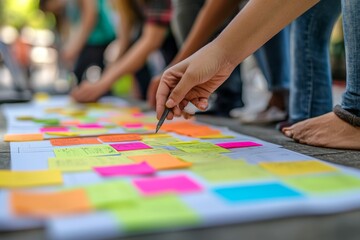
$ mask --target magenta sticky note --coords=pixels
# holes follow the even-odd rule
[[[252,147],[261,146],[263,145],[253,142],[225,142],[223,143],[219,143],[215,145],[222,147],[223,148],[229,149],[234,148],[241,148]]]
[[[68,130],[68,128],[64,127],[42,127],[44,128],[40,128],[40,132],[67,132]]]
[[[143,124],[141,123],[127,123],[129,124],[124,124],[124,127],[127,128],[142,128],[143,126]]]
[[[149,149],[153,148],[141,142],[132,142],[130,143],[125,143],[111,144],[109,145],[115,149],[115,150],[120,151],[141,150],[139,149]]]
[[[118,176],[137,175],[153,174],[156,170],[147,163],[145,162],[141,162],[143,163],[124,165],[111,166],[103,167],[95,167],[94,170],[100,175],[104,177]]]
[[[198,192],[202,190],[201,186],[188,177],[184,175],[180,175],[178,176],[172,176],[160,177],[148,179],[142,179],[134,180],[133,182],[138,189],[145,195],[159,194],[166,192],[185,193]]]
[[[146,114],[139,112],[141,113],[133,113],[132,116],[135,117],[144,117],[145,115]]]
[[[78,124],[77,127],[80,128],[103,128],[103,126],[97,123],[86,123],[84,124]]]

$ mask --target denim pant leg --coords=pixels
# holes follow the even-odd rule
[[[318,4],[294,21],[292,26],[291,47],[291,59],[292,65],[290,99],[290,121],[297,122],[306,119],[324,114],[332,110],[332,83],[330,66],[329,47],[330,36],[332,31],[333,26],[341,10],[341,4],[340,0],[328,0],[326,1],[320,1]]]
[[[284,90],[289,90],[290,78],[290,26],[288,26],[264,44],[263,48],[265,52],[266,61],[268,72],[269,73],[264,75],[267,76],[268,83],[268,87],[270,91]]]
[[[346,81],[346,90],[343,96],[342,107],[352,113],[360,117],[360,17],[359,13],[360,9],[360,0],[342,0],[342,7],[343,19],[346,61],[347,76]]]

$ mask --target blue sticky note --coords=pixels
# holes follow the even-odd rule
[[[218,188],[214,189],[214,192],[227,200],[231,202],[259,201],[275,199],[284,198],[302,197],[301,193],[298,192],[290,188],[278,183],[268,183],[266,184],[261,184],[241,186],[230,187]]]

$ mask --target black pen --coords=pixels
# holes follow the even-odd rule
[[[165,107],[165,109],[156,127],[156,132],[154,133],[157,133],[163,124],[168,115],[171,110],[170,108]]]

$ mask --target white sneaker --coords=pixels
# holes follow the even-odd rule
[[[243,124],[269,124],[278,122],[286,120],[287,116],[287,112],[282,110],[275,106],[273,106],[268,109],[264,111],[256,113],[250,113],[239,117],[239,121]]]

